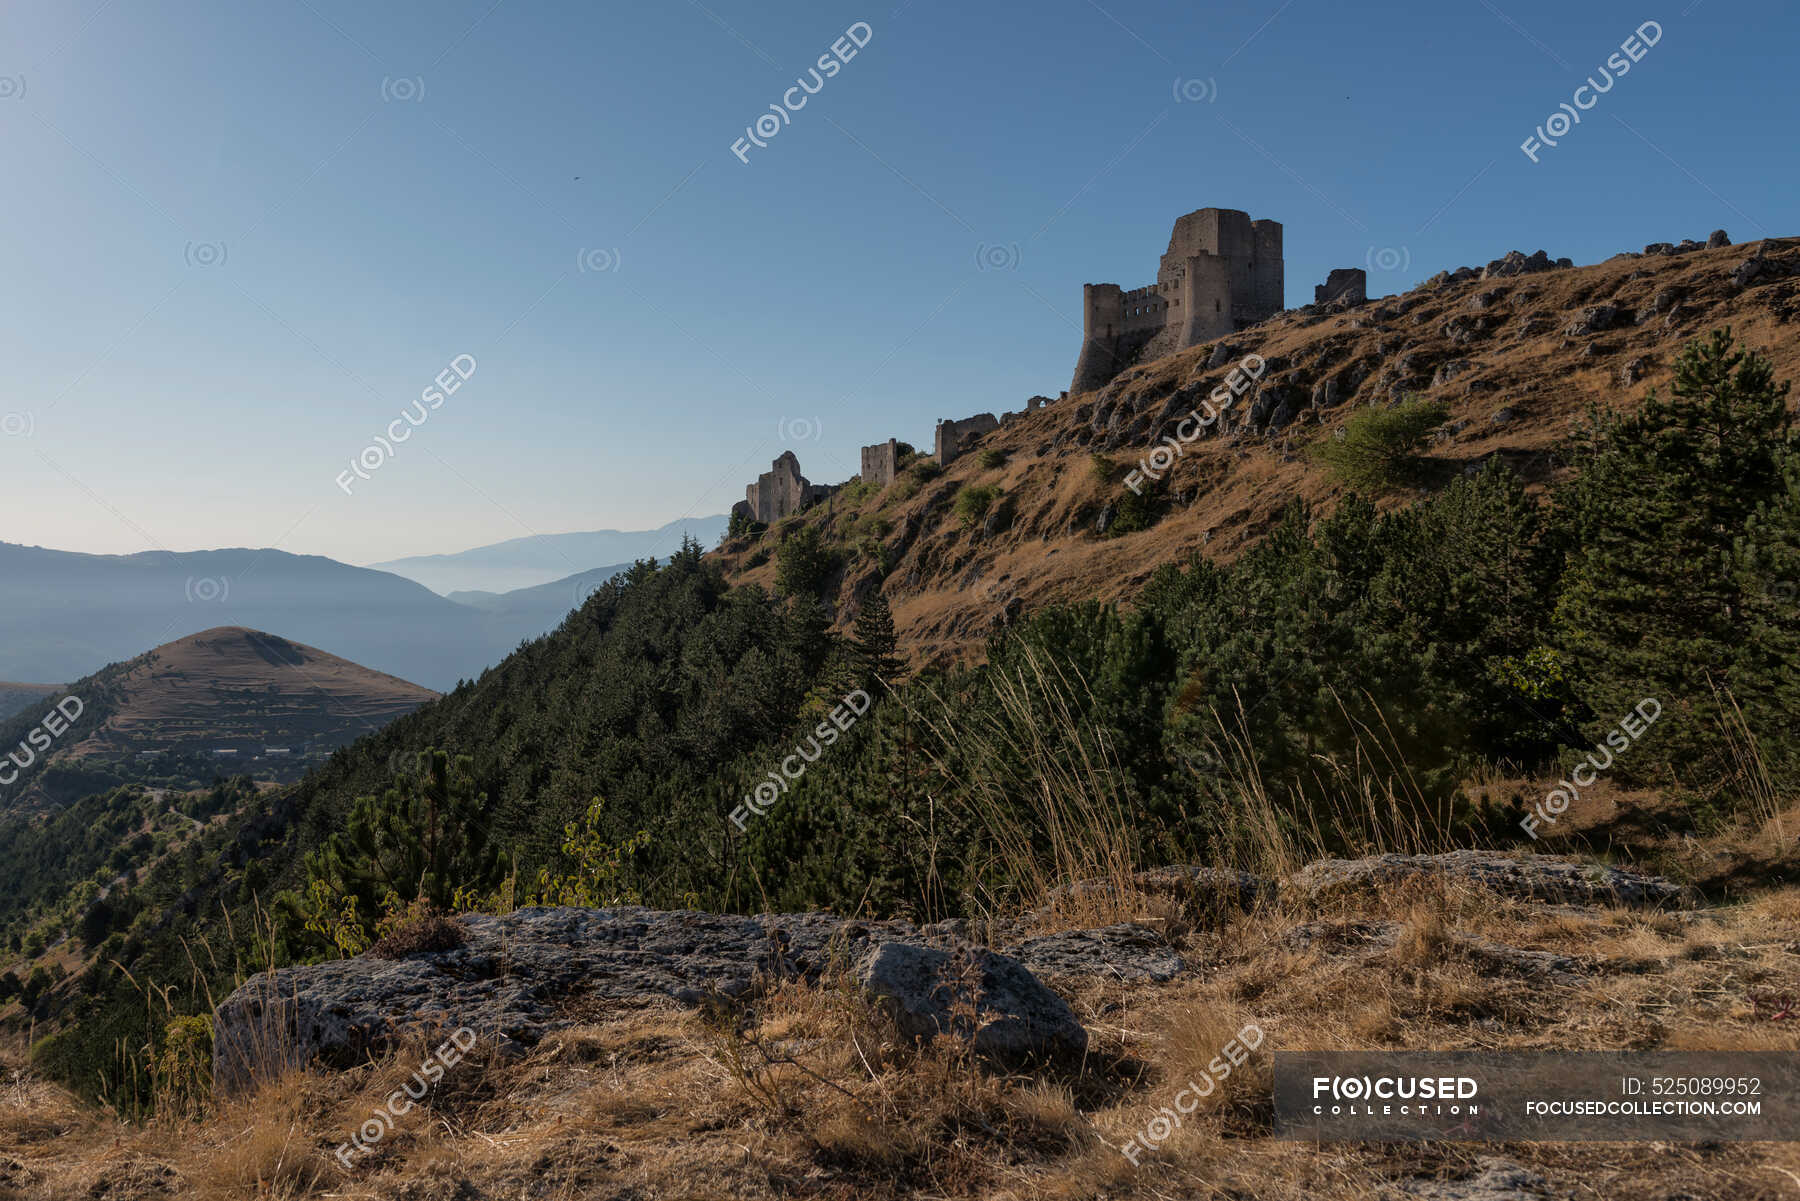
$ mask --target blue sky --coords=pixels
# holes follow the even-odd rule
[[[934,419],[1010,409],[1066,387],[1078,347],[1082,282],[1150,283],[1176,214],[1213,204],[1284,222],[1288,304],[1302,304],[1331,267],[1372,264],[1371,291],[1399,291],[1441,269],[1535,248],[1582,262],[1723,227],[1738,241],[1797,233],[1791,68],[1800,19],[1791,3],[1700,0],[1682,6],[1501,0],[1355,4],[1044,0],[1036,4],[759,4],[736,0],[628,5],[503,0],[179,2],[12,0],[0,11],[0,356],[0,540],[99,552],[271,545],[358,562],[457,549],[532,533],[647,526],[723,509],[785,448],[817,482],[853,475],[859,446],[891,436],[928,445]],[[1535,164],[1519,147],[1647,19],[1661,39]],[[746,164],[731,144],[858,20],[873,36]],[[337,480],[460,354],[474,358],[474,374],[364,479]]]

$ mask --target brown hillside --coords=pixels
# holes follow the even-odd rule
[[[1627,407],[1670,381],[1676,356],[1687,341],[1722,325],[1773,359],[1780,378],[1800,377],[1800,238],[1710,249],[1623,255],[1593,266],[1532,271],[1524,255],[1439,277],[1410,291],[1352,307],[1295,309],[1221,340],[1128,369],[1104,388],[1008,418],[934,480],[901,477],[880,493],[854,486],[759,537],[727,539],[717,553],[734,581],[774,584],[776,546],[796,523],[817,524],[829,543],[849,551],[835,599],[840,624],[878,583],[890,600],[902,646],[920,662],[971,657],[1002,613],[1060,601],[1128,598],[1159,565],[1201,553],[1229,559],[1262,532],[1285,504],[1300,497],[1329,509],[1337,490],[1301,452],[1362,408],[1413,394],[1446,402],[1452,418],[1431,451],[1448,468],[1472,468],[1498,455],[1538,486],[1554,477],[1552,453],[1585,406]],[[1268,360],[1261,384],[1234,405],[1220,432],[1189,444],[1169,475],[1171,511],[1150,529],[1111,538],[1101,532],[1125,491],[1124,476],[1250,352]],[[1002,497],[980,522],[960,522],[953,501],[970,485],[998,487]],[[879,546],[891,566],[883,582],[871,552]],[[981,466],[989,450],[1005,457],[998,467]],[[1095,454],[1113,461],[1109,476],[1096,469]],[[870,428],[870,442],[893,431]]]
[[[342,745],[433,699],[437,693],[300,643],[242,627],[218,627],[168,643],[129,663],[109,685],[116,698],[101,728],[70,750],[73,755],[117,755],[148,751],[209,752],[221,748],[237,748],[239,759],[256,756],[269,746],[286,746],[297,761],[309,746],[316,754]]]

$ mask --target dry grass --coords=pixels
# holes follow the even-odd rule
[[[351,1073],[291,1075],[197,1118],[128,1123],[78,1105],[60,1090],[9,1069],[0,1080],[0,1197],[402,1197],[424,1199],[635,1197],[1008,1198],[1393,1198],[1396,1181],[1471,1176],[1480,1156],[1501,1155],[1545,1175],[1562,1194],[1612,1198],[1793,1198],[1800,1155],[1792,1145],[1344,1145],[1323,1151],[1269,1139],[1269,1055],[1275,1049],[1518,1049],[1709,1048],[1800,1050],[1800,1023],[1768,1021],[1750,1001],[1756,991],[1800,990],[1800,888],[1781,888],[1742,905],[1688,914],[1546,908],[1438,885],[1346,902],[1325,915],[1267,912],[1193,932],[1185,948],[1195,971],[1169,986],[1133,988],[1096,981],[1070,998],[1091,1035],[1087,1061],[1070,1069],[1006,1072],[982,1067],[951,1043],[915,1047],[851,990],[781,983],[745,1005],[627,1010],[549,1037],[521,1062],[500,1062],[477,1048],[376,1150],[346,1171],[331,1155],[419,1063],[418,1045]],[[1167,1106],[1251,1022],[1265,1033],[1260,1048],[1135,1169],[1117,1149]],[[1573,975],[1533,973],[1487,955],[1493,946],[1565,956],[1580,965]]]

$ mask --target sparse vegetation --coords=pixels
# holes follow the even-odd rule
[[[1169,501],[1166,480],[1146,481],[1138,490],[1124,489],[1117,502],[1115,515],[1106,532],[1108,536],[1117,537],[1151,528],[1167,512]]]
[[[1369,408],[1358,411],[1330,438],[1314,444],[1309,451],[1344,486],[1376,494],[1423,481],[1423,460],[1418,451],[1430,434],[1448,419],[1448,409],[1442,402],[1410,398],[1391,408]]]
[[[1000,494],[999,488],[991,485],[968,485],[959,491],[954,502],[954,511],[959,521],[965,526],[976,524],[983,518]]]
[[[982,450],[979,454],[978,459],[979,464],[983,469],[990,470],[996,469],[1004,465],[1007,460],[1005,454],[998,449],[990,447]]]

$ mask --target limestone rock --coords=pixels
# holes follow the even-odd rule
[[[1545,251],[1541,249],[1528,256],[1518,251],[1509,251],[1502,258],[1490,262],[1479,275],[1481,279],[1501,278],[1546,271],[1556,269],[1559,264],[1551,260]]]
[[[1586,307],[1581,318],[1569,325],[1565,332],[1572,336],[1583,336],[1605,331],[1630,322],[1630,314],[1616,306],[1608,304]]]
[[[1337,897],[1387,891],[1413,880],[1435,877],[1476,885],[1513,900],[1588,905],[1616,904],[1634,908],[1674,907],[1690,903],[1687,891],[1669,880],[1613,867],[1542,855],[1509,856],[1487,851],[1463,850],[1441,854],[1408,856],[1391,854],[1355,860],[1330,859],[1314,863],[1293,874],[1283,884],[1283,893],[1302,903],[1314,903]]]
[[[859,986],[882,1003],[904,1035],[927,1040],[941,1033],[969,1041],[978,1055],[1004,1061],[1053,1056],[1077,1056],[1086,1049],[1086,1032],[1065,1001],[1051,992],[1017,961],[985,949],[965,947],[953,951],[898,942],[879,942],[856,963],[852,976]]]
[[[214,1086],[222,1097],[280,1068],[318,1062],[328,1067],[350,1067],[413,1032],[442,1037],[465,1026],[501,1055],[516,1055],[603,1004],[700,1003],[713,993],[736,998],[753,994],[765,979],[817,979],[833,967],[847,967],[879,943],[952,949],[968,930],[956,922],[918,928],[904,921],[858,921],[821,913],[745,916],[625,907],[612,909],[528,908],[503,916],[467,915],[468,941],[461,947],[394,960],[356,959],[294,967],[255,977],[226,998],[215,1011]],[[1092,939],[1028,940],[1012,948],[998,979],[1034,1005],[1032,1022],[1047,1022],[1057,1014],[1023,980],[1040,962],[1061,976],[1092,974],[1154,979],[1171,969],[1171,951],[1148,935],[1099,931]],[[1020,938],[1017,928],[983,931],[998,940]]]

